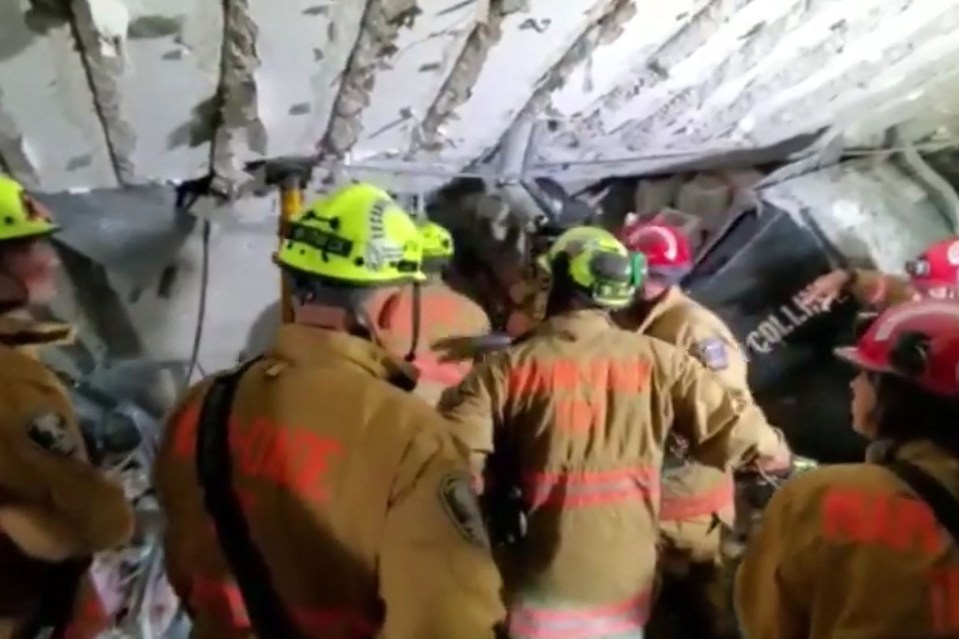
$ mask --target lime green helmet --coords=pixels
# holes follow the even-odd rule
[[[46,236],[54,233],[60,228],[53,223],[47,209],[28,194],[20,183],[6,175],[0,173],[0,242]]]
[[[437,223],[431,221],[427,221],[420,224],[419,228],[423,242],[423,260],[448,259],[453,258],[454,252],[454,245],[453,238],[449,230]]]
[[[631,302],[636,288],[640,283],[641,274],[635,270],[630,253],[614,235],[599,227],[582,226],[572,228],[559,236],[547,252],[536,260],[540,268],[555,282],[554,267],[561,258],[569,259],[567,269],[569,279],[598,306],[615,309],[625,307]]]
[[[367,184],[355,184],[343,188],[316,202],[293,218],[284,233],[283,241],[276,257],[277,264],[294,271],[339,283],[357,286],[379,286],[417,282],[426,280],[422,270],[423,244],[420,232],[412,218],[383,189]]]

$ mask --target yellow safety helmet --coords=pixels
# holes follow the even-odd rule
[[[547,252],[538,258],[537,263],[553,283],[557,280],[554,270],[557,261],[564,257],[568,260],[567,273],[572,283],[583,291],[597,305],[609,308],[621,308],[627,306],[632,300],[638,281],[637,275],[634,271],[629,251],[614,235],[599,227],[582,226],[573,228],[560,235]]]
[[[340,283],[362,286],[377,286],[424,281],[426,277],[422,271],[423,248],[421,235],[414,221],[384,190],[369,184],[355,184],[343,188],[314,203],[291,220],[286,231],[275,261],[283,267]]]
[[[28,194],[20,183],[6,175],[0,173],[0,242],[44,236],[55,233],[59,228],[52,220],[48,210]]]
[[[420,224],[419,228],[423,242],[423,256],[424,260],[438,259],[448,259],[453,257],[454,253],[454,245],[453,238],[449,230],[437,223],[431,221],[427,221]]]

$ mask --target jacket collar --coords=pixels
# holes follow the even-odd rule
[[[927,440],[916,440],[900,444],[888,439],[878,439],[870,443],[866,450],[866,460],[879,463],[889,460],[894,457],[914,462],[919,462],[930,459],[938,459],[947,456],[946,452],[933,443]]]
[[[543,334],[564,334],[574,338],[597,333],[615,326],[607,313],[599,310],[590,309],[567,312],[548,318],[534,331]]]
[[[416,384],[419,374],[412,365],[391,355],[384,349],[368,340],[345,333],[295,324],[284,324],[279,330],[274,346],[266,353],[269,357],[306,367],[320,366],[335,360],[344,361],[367,372],[372,376],[390,383],[404,390],[412,390]]]
[[[76,337],[76,329],[68,324],[53,322],[40,322],[19,313],[0,314],[0,344],[13,348],[32,350],[42,346],[55,346],[73,343]]]
[[[651,306],[642,303],[638,303],[619,312],[617,318],[626,329],[641,333],[647,332],[658,320],[678,306],[685,302],[687,296],[676,286],[668,288],[660,299]]]

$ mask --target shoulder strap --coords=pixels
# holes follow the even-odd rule
[[[45,577],[45,583],[42,589],[39,607],[13,635],[14,639],[63,639],[72,620],[73,609],[80,589],[80,585],[92,562],[92,556],[83,558],[66,560],[54,566]]]
[[[949,532],[955,543],[959,544],[959,500],[954,496],[936,479],[918,466],[900,459],[896,459],[883,464],[915,492],[932,510],[939,524]]]
[[[273,586],[269,568],[254,542],[232,482],[232,461],[229,448],[229,418],[240,379],[259,358],[254,358],[228,373],[216,377],[205,398],[201,409],[197,431],[196,467],[206,509],[213,521],[220,547],[240,589],[254,633],[260,638],[298,639],[303,636],[293,623]]]

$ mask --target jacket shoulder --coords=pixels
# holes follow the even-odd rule
[[[838,464],[821,467],[802,474],[789,480],[777,492],[777,499],[788,501],[801,517],[815,516],[813,510],[818,511],[824,498],[830,493],[836,491],[861,491],[870,493],[885,492],[892,494],[903,492],[907,490],[889,470],[879,465],[868,463],[854,463],[850,464]]]

